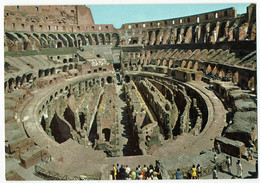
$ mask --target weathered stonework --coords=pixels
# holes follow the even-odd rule
[[[247,13],[238,16],[235,9],[231,8],[197,15],[156,21],[123,24],[118,30],[112,24],[102,25],[95,25],[90,9],[85,6],[5,6],[4,49],[5,53],[4,62],[5,128],[5,150],[8,157],[18,159],[24,168],[35,167],[35,174],[46,179],[64,180],[81,179],[108,180],[110,167],[116,162],[129,165],[133,169],[139,164],[154,164],[155,159],[159,161],[163,179],[173,179],[177,168],[181,168],[183,177],[189,177],[189,171],[192,165],[200,163],[203,169],[202,176],[211,174],[213,166],[213,152],[209,151],[219,142],[224,153],[237,157],[244,155],[246,147],[252,146],[257,138],[256,27],[256,4],[251,4],[247,9]],[[19,172],[7,172],[7,180],[23,179]],[[218,168],[225,167],[225,156],[222,152],[216,165]]]

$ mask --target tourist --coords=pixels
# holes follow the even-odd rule
[[[220,154],[221,152],[221,147],[218,141],[216,147],[217,149],[217,153]]]
[[[248,146],[247,150],[248,154],[248,158],[247,158],[249,162],[249,159],[253,160],[251,159],[253,159],[252,152],[253,152],[250,146],[249,148]]]
[[[180,175],[181,176],[180,170],[181,169],[177,168],[176,175],[176,179],[181,179]]]
[[[121,165],[120,169],[119,170],[119,178],[120,180],[124,180],[125,178],[125,170],[124,165]]]
[[[199,179],[201,174],[201,168],[199,163],[197,166],[197,179]]]
[[[217,174],[216,166],[214,166],[213,171],[213,179],[218,179]]]
[[[139,176],[138,176],[141,171],[140,170],[137,166],[135,171],[136,175],[136,179],[139,179]],[[139,164],[139,166],[140,166],[140,165]]]
[[[126,177],[125,180],[133,180],[130,178],[130,174],[127,175],[126,173]]]
[[[131,178],[132,180],[136,180],[136,176],[137,178],[136,174],[137,175],[135,171],[131,171]]]
[[[117,181],[119,178],[119,174],[120,166],[117,162]]]
[[[157,176],[160,181],[162,178],[159,166],[159,162],[157,161],[156,160],[156,165],[154,171],[155,171],[157,172]]]
[[[125,169],[126,175],[129,175],[131,170],[130,166],[129,168],[128,165],[126,165],[126,171]]]
[[[150,174],[148,174],[146,180],[152,180],[152,178]]]
[[[113,163],[113,180],[117,180],[117,169]]]
[[[146,176],[147,168],[145,164],[144,167],[142,170],[142,177],[143,175],[142,180],[146,180]]]
[[[143,180],[143,176],[141,170],[138,175],[138,179],[141,180]]]
[[[217,161],[217,156],[218,155],[214,154],[214,162],[216,165]]]
[[[242,174],[243,170],[242,165],[239,159],[237,162],[237,176],[240,178],[242,178]]]
[[[158,175],[157,172],[154,171],[153,174],[153,180],[159,180],[157,176]]]
[[[230,169],[231,165],[231,160],[229,156],[226,156],[226,163],[229,175],[230,173],[231,175],[231,167]]]
[[[197,175],[196,174],[196,169],[195,165],[193,165],[191,171],[191,179],[196,179]]]
[[[149,165],[149,167],[146,173],[147,175],[146,174],[147,178],[149,174],[151,177],[153,174],[154,169],[153,171],[153,165]]]

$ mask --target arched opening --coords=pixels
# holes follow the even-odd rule
[[[136,39],[131,42],[134,44],[138,44],[138,39],[137,41]]]
[[[46,122],[44,116],[42,116],[41,123],[41,125],[44,131],[46,131]]]
[[[83,130],[84,125],[85,121],[85,116],[83,112],[80,112],[79,114],[80,124],[80,128]]]
[[[41,71],[40,69],[38,72],[38,77],[41,78],[43,73],[42,69]]]
[[[110,76],[108,76],[107,79],[107,83],[112,83],[113,81],[112,77]]]
[[[130,82],[130,78],[127,74],[125,77],[125,82],[128,83]]]
[[[72,138],[72,135],[71,135],[69,126],[63,121],[59,118],[57,114],[55,113],[50,124],[51,134],[58,143],[62,143],[69,139],[70,138]]]
[[[103,135],[104,135],[105,141],[109,141],[110,139],[110,129],[106,128],[105,127],[102,131]]]
[[[112,35],[112,42],[113,46],[118,46],[119,44],[119,35],[115,33],[113,34]]]
[[[101,81],[101,86],[104,87],[104,78],[102,78]]]
[[[239,75],[237,70],[233,75],[233,78],[232,79],[234,84],[237,84],[239,81]]]
[[[73,62],[73,59],[71,58],[69,58],[69,62]]]
[[[62,43],[60,42],[58,42],[57,45],[58,48],[62,48]]]
[[[76,130],[75,121],[74,113],[68,105],[64,112],[64,116],[65,120],[69,122],[74,130]]]
[[[111,43],[110,38],[111,40],[110,35],[111,34],[106,33],[105,36],[105,40],[106,44],[110,44]]]
[[[253,91],[255,90],[255,77],[252,77],[248,82],[248,88]]]

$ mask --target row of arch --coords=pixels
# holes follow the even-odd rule
[[[78,65],[76,64],[66,64],[61,67],[56,68],[54,67],[51,68],[39,69],[37,73],[37,75],[36,77],[34,73],[24,74],[21,76],[12,77],[6,80],[4,84],[5,93],[10,93],[16,89],[18,89],[21,87],[26,87],[26,86],[30,88],[33,87],[34,83],[35,80],[39,78],[50,76],[57,73],[61,71],[63,72],[67,72],[69,70],[78,68]]]
[[[20,43],[21,50],[20,51],[26,50],[30,50],[43,48],[51,48],[72,47],[79,47],[87,45],[109,45],[118,46],[120,41],[120,37],[118,33],[117,32],[101,33],[92,33],[88,34],[76,33],[41,33],[25,33],[9,32],[5,32],[5,36],[9,41],[9,42],[5,44],[11,44],[16,45],[13,43],[17,42],[16,44]],[[11,47],[8,51],[12,51]]]
[[[135,71],[139,66],[151,65],[160,66],[164,66],[173,69],[178,67],[183,68],[192,69],[196,71],[202,71],[204,75],[213,79],[221,79],[225,81],[231,81],[245,89],[249,89],[254,90],[256,89],[256,71],[254,70],[244,68],[240,68],[226,65],[222,64],[213,63],[197,60],[181,59],[177,60],[171,59],[158,59],[153,62],[153,60],[146,62],[145,63],[146,59],[144,62],[140,62],[140,59],[138,63],[131,64],[131,60],[128,65],[127,63],[125,67],[131,66]]]
[[[52,132],[53,128],[51,126],[53,121],[52,119],[50,123],[51,133],[49,129],[48,131],[45,115],[45,114],[48,110],[48,106],[50,105],[54,105],[55,101],[56,102],[55,98],[59,97],[61,95],[68,97],[73,93],[73,94],[77,96],[80,95],[85,92],[92,87],[97,84],[101,86],[102,88],[106,84],[114,83],[113,82],[113,77],[109,75],[105,77],[90,77],[86,79],[80,80],[82,81],[75,81],[75,83],[72,83],[68,85],[66,85],[54,91],[48,96],[47,96],[45,101],[40,106],[39,104],[38,113],[40,120],[41,125],[44,131],[50,135],[52,135],[56,141],[60,143],[59,139],[58,141],[57,136]],[[64,112],[64,119],[61,120],[66,120],[71,126],[71,128],[75,130],[76,129],[75,118],[73,117],[74,120],[69,120],[71,119],[71,115],[75,115],[68,105]],[[84,120],[80,119],[80,125],[81,130],[83,127]],[[56,119],[58,115],[55,112],[54,118]],[[69,113],[71,114],[69,115],[65,115]],[[79,118],[83,117],[79,116]]]
[[[147,45],[173,44],[192,43],[206,43],[220,41],[231,41],[249,39],[255,40],[255,36],[251,36],[251,33],[255,27],[247,22],[243,19],[236,19],[220,22],[216,22],[204,24],[200,24],[187,26],[179,26],[172,28],[152,30],[141,31],[142,34],[137,40],[135,35],[128,44],[138,44],[136,43]]]

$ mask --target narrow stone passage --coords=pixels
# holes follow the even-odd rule
[[[126,156],[133,155],[133,148],[132,144],[131,133],[129,125],[129,120],[127,112],[127,105],[126,103],[122,85],[116,85],[116,102],[117,114],[118,134],[118,144],[117,149],[119,149],[118,154],[116,155],[122,156]]]

